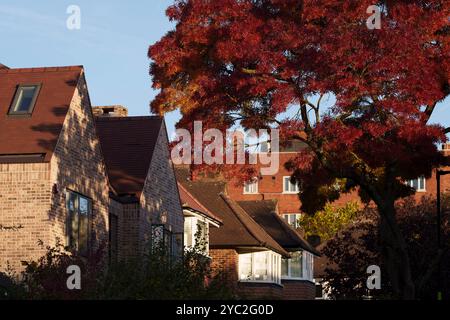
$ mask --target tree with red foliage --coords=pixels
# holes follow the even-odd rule
[[[149,49],[149,57],[153,60],[150,71],[154,88],[161,90],[151,105],[152,111],[160,114],[179,108],[183,116],[178,125],[186,128],[194,120],[202,120],[204,124],[223,129],[239,124],[246,128],[270,128],[278,125],[285,138],[295,138],[303,141],[310,147],[286,165],[293,173],[293,180],[302,182],[301,198],[303,211],[313,213],[343,193],[358,188],[362,200],[375,202],[380,214],[379,231],[384,259],[394,293],[399,297],[410,299],[415,297],[409,258],[405,240],[396,220],[395,200],[414,193],[401,181],[423,175],[428,176],[443,160],[435,144],[445,141],[445,128],[427,123],[437,104],[449,95],[449,29],[448,22],[449,2],[444,0],[396,0],[376,1],[381,15],[381,29],[370,30],[366,25],[368,7],[374,4],[372,0],[220,0],[179,0],[166,11],[168,16],[177,26]],[[335,103],[325,111],[323,104],[328,95]],[[282,118],[286,113],[292,116]]]

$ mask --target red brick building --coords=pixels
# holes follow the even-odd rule
[[[236,201],[263,200],[276,200],[279,208],[279,214],[292,225],[297,226],[297,222],[302,213],[300,209],[301,202],[298,196],[298,187],[289,182],[291,172],[285,169],[284,164],[295,156],[297,152],[306,146],[301,143],[293,143],[291,146],[280,148],[279,157],[279,169],[277,174],[269,176],[263,175],[256,177],[255,182],[247,185],[241,185],[235,181],[231,181],[228,185],[229,196]],[[436,173],[435,170],[430,178],[420,177],[407,183],[416,189],[416,197],[418,200],[423,196],[436,197]],[[334,205],[341,206],[350,201],[361,202],[357,192],[352,192],[348,194],[343,194],[340,199],[335,202]],[[443,176],[441,183],[442,192],[450,192],[450,176]],[[450,156],[450,143],[442,146],[444,155]]]

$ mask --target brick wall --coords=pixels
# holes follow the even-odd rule
[[[224,277],[226,282],[232,290],[236,290],[238,279],[238,253],[233,249],[210,249],[209,255],[212,259],[212,267],[215,273],[220,272]]]
[[[51,226],[51,235],[50,244],[55,242],[57,238],[65,240],[66,235],[65,231],[67,215],[66,202],[66,191],[70,189],[92,199],[93,208],[90,224],[91,231],[90,238],[93,251],[104,243],[107,249],[108,231],[108,212],[109,204],[108,185],[103,157],[95,129],[95,124],[92,112],[85,79],[83,74],[79,81],[55,149],[51,162],[51,185],[57,185],[57,193],[53,193],[49,218]]]
[[[282,285],[267,283],[245,282],[238,282],[238,288],[237,292],[239,297],[244,299],[251,300],[259,300],[263,299],[272,300],[279,300],[283,299],[283,293],[284,289]]]
[[[282,280],[283,290],[283,300],[315,300],[315,285],[312,281],[298,280]]]
[[[184,218],[179,196],[177,184],[170,156],[166,128],[163,121],[159,134],[142,194],[140,199],[141,203],[139,238],[140,250],[147,253],[150,248],[151,230],[151,224],[164,224],[168,230],[174,233],[184,233]],[[180,245],[179,249],[181,254],[182,247]]]
[[[230,182],[227,186],[227,190],[230,196],[233,200],[240,201],[267,200],[276,199],[278,202],[278,208],[280,215],[292,213],[300,213],[301,202],[297,194],[289,194],[283,193],[283,177],[292,175],[289,171],[284,168],[284,164],[295,156],[295,153],[279,153],[279,169],[276,175],[270,176],[261,176],[258,183],[258,194],[243,194],[243,186],[239,185],[236,185],[236,181]],[[343,194],[340,199],[335,202],[335,205],[342,205],[350,201],[355,201],[359,202],[360,200],[356,192],[348,194]]]
[[[9,261],[10,266],[16,270],[21,269],[21,261],[34,259],[42,256],[44,250],[37,245],[38,239],[48,244],[50,236],[50,229],[48,224],[51,194],[50,177],[50,165],[47,163],[39,163],[35,164],[0,164],[0,272],[5,270]]]

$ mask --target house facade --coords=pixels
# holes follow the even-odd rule
[[[100,146],[96,134],[83,68],[79,66],[73,67],[25,69],[0,69],[0,252],[0,265],[3,270],[8,265],[18,269],[22,260],[35,259],[43,255],[45,248],[38,246],[38,239],[45,245],[54,246],[58,240],[63,244],[70,246],[84,253],[88,250],[87,243],[93,249],[97,248],[108,239],[108,182]]]
[[[211,229],[209,235],[209,252],[215,271],[223,274],[227,283],[238,297],[250,299],[314,299],[315,293],[315,285],[313,279],[313,257],[318,254],[301,236],[282,219],[278,217],[276,202],[255,201],[239,202],[234,201],[228,194],[226,181],[218,179],[199,178],[195,180],[191,179],[188,168],[177,168],[177,177],[180,184],[204,207],[222,220],[223,224],[219,228]]]
[[[181,256],[183,248],[183,241],[184,219],[175,175],[169,153],[167,133],[163,118],[155,116],[137,117],[129,117],[123,112],[124,108],[120,106],[95,107],[93,112],[99,115],[95,119],[97,130],[105,160],[107,173],[110,183],[110,219],[112,226],[110,236],[113,259],[135,259],[150,253],[152,246],[159,242],[166,242],[169,253],[174,256]],[[118,110],[113,113],[99,113],[99,109]]]
[[[93,113],[84,73],[83,66],[44,68],[11,69],[1,66],[0,71],[0,272],[6,269],[21,270],[21,261],[36,260],[45,253],[45,246],[54,246],[59,243],[82,255],[86,255],[103,248],[106,256],[112,255],[116,258],[136,257],[145,253],[150,245],[150,239],[167,239],[174,256],[182,253],[183,214],[168,149],[167,135],[163,119],[154,117],[132,118],[122,120],[96,118]],[[138,127],[128,135],[114,136],[121,152],[100,134],[110,127],[111,122],[118,131]],[[128,158],[128,165],[121,167],[124,156]],[[136,153],[137,143],[141,143],[141,151]],[[139,171],[130,171],[134,167]]]

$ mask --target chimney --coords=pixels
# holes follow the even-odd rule
[[[1,63],[0,64],[0,70],[3,69],[10,69],[10,68],[6,66]]]
[[[111,106],[96,106],[92,108],[94,116],[101,117],[127,117],[128,115],[128,109],[120,105],[113,105]]]

